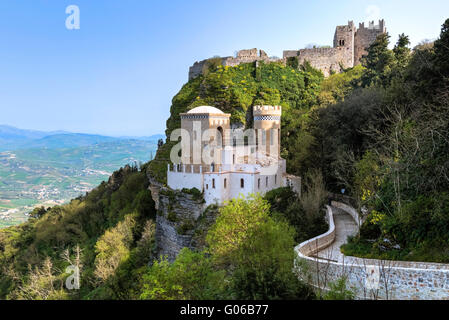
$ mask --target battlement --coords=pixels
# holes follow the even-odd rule
[[[377,30],[382,32],[386,32],[385,22],[383,18],[382,20],[379,20],[377,25],[376,26],[374,21],[370,21],[368,27],[365,27],[365,23],[359,23],[359,31],[360,29],[373,30]]]
[[[359,24],[358,30],[352,20],[345,25],[336,26],[334,36],[333,47],[329,48],[317,48],[294,50],[284,50],[282,59],[269,58],[266,52],[257,48],[241,50],[237,52],[235,56],[224,57],[220,57],[222,66],[228,66],[233,67],[243,63],[249,63],[262,61],[266,63],[280,61],[286,64],[289,58],[297,58],[300,65],[308,61],[313,67],[322,71],[326,77],[335,72],[338,73],[347,68],[351,68],[361,63],[362,58],[366,53],[367,48],[375,41],[379,34],[386,33],[385,20],[381,19],[376,25],[372,20],[367,27],[363,22]],[[189,70],[189,80],[201,75],[208,59],[195,63]]]
[[[265,58],[265,57],[268,58],[268,56],[264,50],[259,50],[256,48],[252,48],[254,49],[246,49],[238,51],[236,55],[236,58],[248,59]]]
[[[221,57],[217,58],[221,60],[221,65],[233,67],[243,63],[250,63],[259,61],[270,62],[274,62],[279,60],[269,58],[268,54],[263,50],[259,50],[256,48],[251,49],[246,49],[238,51],[235,56]],[[189,69],[189,80],[190,80],[202,74],[204,66],[206,65],[209,59],[204,60],[195,62]]]
[[[281,116],[282,112],[282,107],[280,106],[270,106],[267,105],[263,106],[254,106],[253,109],[253,114],[254,116],[267,115],[274,115]]]

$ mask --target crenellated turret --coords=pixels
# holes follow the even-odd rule
[[[278,157],[280,156],[280,138],[282,107],[280,106],[253,106],[254,127],[256,134],[256,143],[257,151],[271,156]]]

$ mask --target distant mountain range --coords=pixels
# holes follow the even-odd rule
[[[158,139],[165,138],[161,135],[156,135],[145,137],[128,136],[124,137],[111,137],[107,136],[59,131],[46,132],[33,130],[25,130],[0,124],[0,228],[17,224],[24,221],[28,218],[26,214],[36,206],[51,206],[64,203],[89,191],[108,179],[111,173],[127,164],[137,164],[144,163],[152,159],[156,152]]]
[[[62,148],[72,148],[88,146],[103,143],[125,140],[156,141],[161,138],[164,139],[164,135],[155,135],[144,137],[137,137],[133,136],[123,137],[113,137],[93,134],[73,133],[65,131],[56,131],[46,132],[42,131],[21,129],[6,125],[0,125],[0,151],[9,151],[22,149],[39,148],[59,149]]]

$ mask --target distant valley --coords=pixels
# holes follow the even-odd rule
[[[59,131],[51,132],[45,132],[19,129],[9,126],[0,125],[0,228],[20,223],[28,219],[27,214],[36,206],[51,206],[64,203],[90,190],[109,177],[113,171],[125,165],[149,161],[157,149],[157,140],[163,138],[162,134],[146,137],[112,137]]]

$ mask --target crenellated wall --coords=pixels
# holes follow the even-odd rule
[[[236,66],[242,63],[249,63],[257,61],[272,62],[278,61],[285,64],[288,58],[298,57],[298,61],[301,65],[307,60],[313,67],[321,70],[326,77],[333,73],[339,73],[344,69],[353,67],[361,63],[362,56],[366,54],[366,50],[376,39],[378,35],[386,32],[385,24],[385,20],[380,20],[376,26],[372,20],[367,28],[362,22],[357,29],[352,20],[347,25],[337,26],[334,35],[333,48],[316,48],[296,50],[284,50],[282,59],[275,59],[269,58],[265,51],[254,48],[238,51],[235,57],[220,57],[222,66]],[[193,63],[195,64],[189,68],[189,81],[201,74],[208,59],[202,61]]]
[[[272,59],[268,57],[267,53],[263,50],[259,50],[256,48],[251,49],[246,49],[238,51],[235,57],[230,56],[226,57],[220,57],[222,66],[228,66],[233,67],[243,63],[250,63],[258,61],[271,62],[280,61],[277,59]],[[202,74],[204,67],[210,59],[206,59],[195,63],[189,68],[189,80],[193,79]]]
[[[342,71],[342,68],[349,68],[353,66],[352,57],[352,52],[351,48],[347,47],[338,47],[336,48],[321,48],[305,49],[299,50],[298,60],[301,65],[306,61],[307,61],[315,68],[322,71],[326,77],[333,73],[338,73]]]
[[[379,35],[386,32],[385,24],[385,20],[380,20],[378,25],[374,25],[374,21],[370,22],[369,26],[365,27],[364,23],[359,24],[359,27],[356,32],[354,40],[354,65],[360,64],[363,56],[367,54],[366,50],[376,39]]]

